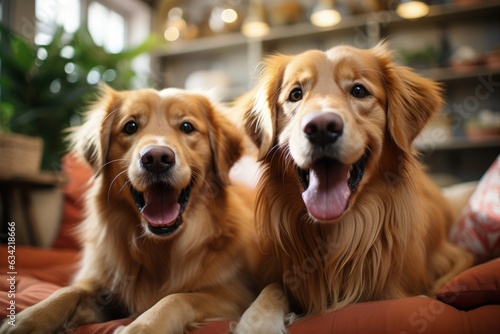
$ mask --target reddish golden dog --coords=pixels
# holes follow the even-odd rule
[[[256,268],[257,241],[254,227],[252,194],[228,184],[228,171],[243,151],[241,137],[229,122],[219,114],[205,96],[176,89],[157,91],[149,89],[121,92],[104,87],[99,101],[86,115],[86,122],[72,134],[74,148],[95,170],[95,178],[87,200],[88,216],[79,230],[84,249],[81,268],[70,286],[60,289],[47,299],[19,313],[15,328],[5,325],[0,332],[33,333],[46,333],[69,329],[88,323],[104,321],[107,306],[123,306],[129,315],[136,318],[130,325],[116,330],[121,333],[183,333],[186,324],[214,318],[238,318],[255,297],[251,289],[251,271]]]
[[[289,309],[302,315],[309,315],[337,309],[354,302],[399,298],[419,294],[432,294],[446,281],[471,265],[471,256],[449,243],[446,236],[454,218],[440,191],[426,176],[411,142],[441,106],[441,89],[437,84],[393,63],[391,54],[383,44],[366,51],[341,45],[325,52],[309,51],[294,56],[274,55],[265,60],[260,80],[254,91],[237,100],[237,106],[245,111],[246,128],[257,146],[263,171],[256,206],[256,220],[264,237],[268,239],[277,256],[275,267],[280,269],[281,281],[265,288],[254,304],[245,313],[237,328],[240,333],[277,333],[285,331],[283,317]]]

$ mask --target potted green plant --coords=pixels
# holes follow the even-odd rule
[[[1,61],[0,82],[0,131],[4,133],[4,139],[18,137],[12,133],[42,138],[44,146],[41,168],[50,169],[58,162],[65,149],[62,133],[89,101],[95,91],[97,81],[103,81],[116,89],[129,89],[136,74],[131,67],[131,62],[135,57],[160,45],[158,39],[152,35],[139,45],[116,54],[108,53],[102,47],[95,44],[87,28],[83,26],[71,35],[66,34],[62,28],[58,29],[49,44],[41,46],[33,45],[7,28],[0,26],[0,57]],[[89,75],[94,76],[93,80],[89,80]]]

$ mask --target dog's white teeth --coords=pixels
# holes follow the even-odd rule
[[[351,165],[349,170],[347,174],[347,180],[349,180],[351,175],[351,173],[354,167],[354,165]]]

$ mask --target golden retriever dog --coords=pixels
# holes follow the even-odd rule
[[[412,145],[413,141],[429,120],[440,108],[442,102],[440,86],[393,62],[391,53],[383,42],[369,51],[346,46],[335,47],[325,52],[313,50],[297,55],[274,55],[266,59],[256,88],[236,101],[235,106],[243,110],[247,130],[258,148],[262,171],[256,206],[256,220],[263,237],[270,241],[276,255],[276,267],[280,268],[281,281],[267,286],[242,318],[236,331],[240,333],[277,333],[286,331],[282,318],[290,310],[304,316],[342,308],[350,303],[397,298],[422,294],[431,295],[447,281],[471,265],[471,256],[448,242],[447,235],[454,217],[440,191],[427,177]]]
[[[135,320],[128,326],[117,329],[116,333],[183,333],[187,324],[218,318],[237,319],[256,297],[252,289],[251,272],[256,266],[257,243],[251,193],[228,183],[229,169],[242,153],[242,138],[230,123],[216,111],[214,105],[202,95],[171,88],[160,91],[149,89],[119,92],[103,86],[100,99],[86,115],[86,122],[71,135],[74,149],[94,168],[95,176],[87,201],[88,215],[78,231],[84,247],[81,267],[72,284],[57,291],[47,299],[21,312],[14,328],[4,324],[1,333],[45,333],[68,330],[87,323],[105,321],[108,307],[121,306]]]

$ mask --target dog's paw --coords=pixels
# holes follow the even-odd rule
[[[280,324],[279,323],[253,324],[243,323],[239,322],[238,324],[234,323],[230,328],[230,334],[259,334],[263,333],[270,334],[287,334],[289,333],[284,323]]]
[[[145,333],[152,334],[159,334],[159,333],[163,334],[167,334],[173,333],[169,329],[164,326],[161,326],[161,324],[151,325],[150,326],[137,323],[132,323],[126,326],[119,326],[114,330],[113,334],[141,334]]]
[[[118,327],[114,330],[113,334],[124,334],[124,331],[126,327],[124,326],[120,326]]]
[[[27,333],[34,334],[43,334],[57,332],[64,324],[56,319],[45,313],[35,305],[24,310],[11,318],[9,317],[1,323],[0,330],[0,334],[23,334]]]
[[[41,334],[47,333],[46,329],[42,327],[34,322],[27,319],[23,319],[27,321],[19,321],[19,318],[14,321],[4,321],[0,327],[0,334],[22,334],[26,333]]]
[[[149,333],[148,329],[141,326],[131,324],[127,326],[121,326],[117,327],[113,333],[114,334],[134,334],[145,333]]]
[[[230,326],[230,333],[237,334],[259,334],[263,333],[270,334],[289,334],[285,322],[285,318],[278,314],[274,316],[271,314],[266,314],[250,308],[244,314],[238,323],[233,322]]]
[[[286,325],[288,325],[288,326],[294,323],[297,319],[297,314],[292,312],[286,315],[284,320]]]
[[[15,333],[15,328],[13,324],[14,323],[9,323],[8,320],[5,320],[0,326],[0,334],[4,334]]]

